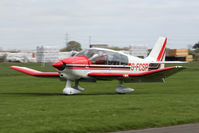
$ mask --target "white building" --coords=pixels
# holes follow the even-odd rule
[[[36,62],[36,58],[32,55],[34,54],[30,52],[20,52],[18,53],[6,53],[6,57],[5,61],[12,62],[19,62],[23,63],[30,62]]]
[[[148,47],[146,46],[138,46],[132,45],[131,47],[130,45],[129,54],[131,55],[139,57],[145,57],[143,58],[147,57],[148,53]]]
[[[39,48],[39,45],[36,49],[36,58],[37,62],[44,62],[42,63],[50,62],[52,63],[58,61],[59,59],[59,49],[57,47],[53,46],[40,46]]]
[[[77,53],[76,51],[66,52],[59,52],[59,49],[57,47],[53,46],[40,46],[39,48],[39,45],[36,49],[36,56],[37,62],[48,63],[53,63],[66,58],[70,57],[76,53]]]

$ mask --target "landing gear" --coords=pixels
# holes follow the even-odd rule
[[[86,90],[78,85],[79,84],[79,80],[75,80],[75,86],[74,84],[73,88],[79,90],[79,91],[83,91]]]
[[[77,80],[75,80],[75,83],[73,87],[71,87],[72,83],[72,82],[71,80],[67,80],[65,88],[63,90],[63,94],[71,95],[76,94],[82,93],[80,92],[84,90],[84,88],[83,88],[78,85],[79,83],[79,81]],[[116,89],[116,93],[120,94],[124,94],[128,92],[134,91],[134,89],[130,88],[128,88],[122,85],[122,80],[119,80],[119,83],[117,88]]]
[[[75,86],[73,87],[71,87],[72,81],[71,80],[67,80],[67,82],[65,88],[63,90],[63,94],[71,95],[74,94],[79,94],[82,90],[83,92],[84,88],[82,88],[79,86],[78,85],[79,81],[77,81],[79,80],[75,81]]]
[[[116,93],[120,94],[124,94],[128,92],[134,91],[134,89],[130,88],[128,88],[122,85],[122,80],[119,80],[119,83],[117,88],[116,89]]]

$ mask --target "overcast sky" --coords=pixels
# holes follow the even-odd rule
[[[65,46],[66,38],[67,33],[69,41],[71,40],[75,40],[81,43],[83,48],[88,48],[89,42],[89,36],[91,36],[91,43],[98,44],[108,44],[112,46],[120,46],[120,47],[132,45],[145,45],[149,47],[152,47],[159,36],[164,36],[168,37],[168,47],[173,48],[187,48],[188,45],[192,45],[199,41],[199,1],[195,0],[0,0],[0,47],[4,49],[34,49],[39,45],[55,45],[61,48]]]

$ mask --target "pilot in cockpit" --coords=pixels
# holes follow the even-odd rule
[[[98,51],[94,54],[92,55],[94,56],[90,57],[91,62],[94,64],[105,64],[106,63],[106,59],[105,55],[103,51]]]
[[[98,51],[98,52],[92,55],[92,57],[90,57],[90,60],[92,60],[97,57],[103,56],[104,55],[103,51]]]

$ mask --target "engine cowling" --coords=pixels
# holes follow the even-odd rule
[[[73,57],[70,57],[59,61],[53,64],[52,66],[58,69],[59,70],[64,70],[66,66],[66,65],[70,64],[71,65],[75,64],[84,65],[88,65],[92,64],[90,60],[89,61],[88,57],[84,56],[77,56]]]

